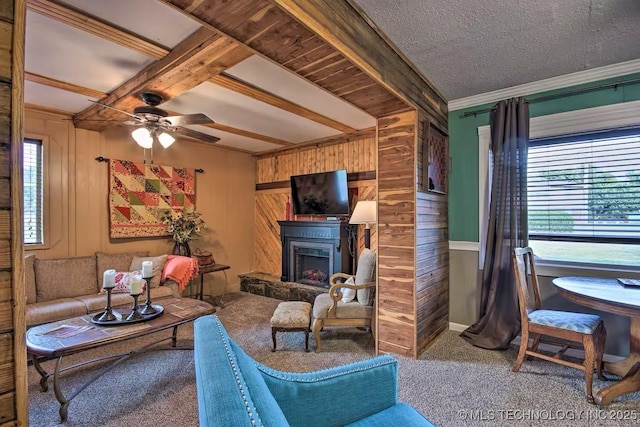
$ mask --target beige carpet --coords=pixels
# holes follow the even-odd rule
[[[399,399],[413,405],[438,426],[550,426],[615,426],[638,425],[640,417],[640,393],[625,396],[603,412],[585,402],[583,376],[579,371],[542,361],[525,362],[520,373],[510,371],[517,352],[515,348],[502,352],[487,351],[471,346],[454,332],[446,332],[417,361],[399,356]],[[197,405],[192,351],[154,351],[139,355],[118,366],[84,390],[70,403],[68,426],[198,426]],[[373,343],[370,334],[356,329],[328,329],[323,332],[323,353],[304,353],[304,335],[300,333],[278,333],[278,352],[271,352],[270,317],[279,301],[249,294],[226,295],[226,306],[216,312],[231,335],[254,359],[277,369],[301,372],[315,370],[373,357]],[[58,407],[52,388],[46,393],[39,392],[38,376],[32,366],[29,371],[30,426],[59,426]],[[132,349],[150,341],[153,337],[146,338],[94,350],[66,360],[66,364],[92,357]],[[67,393],[97,371],[95,366],[67,373],[63,379],[63,391]],[[189,324],[179,329],[180,344],[191,345],[192,329]],[[596,380],[594,386],[595,391],[608,384]],[[614,418],[626,416],[637,420]],[[315,348],[311,337],[310,348]]]

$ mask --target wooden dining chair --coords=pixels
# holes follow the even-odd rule
[[[529,247],[514,248],[513,260],[517,286],[521,321],[521,339],[518,356],[513,368],[513,372],[518,372],[526,356],[531,356],[585,371],[586,395],[587,401],[593,404],[592,383],[594,367],[600,379],[605,379],[602,373],[602,360],[606,338],[606,330],[603,322],[599,316],[590,314],[541,309],[539,282],[536,274],[533,250]],[[583,348],[585,355],[583,364],[576,363],[562,358],[567,349],[573,346],[565,344],[554,356],[537,351],[542,335],[581,344],[578,348]],[[529,287],[533,290],[533,301],[530,297]],[[534,340],[529,348],[529,338]]]

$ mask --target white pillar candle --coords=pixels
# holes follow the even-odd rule
[[[150,261],[143,261],[142,264],[142,277],[144,278],[148,278],[153,276],[152,269],[153,271],[153,262],[149,260]]]
[[[103,276],[103,288],[107,289],[115,287],[115,279],[116,273],[115,269],[109,269],[104,271]]]
[[[131,278],[130,285],[130,294],[133,295],[141,294],[142,292],[142,280],[141,276],[137,275],[135,275]]]

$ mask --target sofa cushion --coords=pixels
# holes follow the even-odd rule
[[[151,289],[159,286],[164,266],[168,259],[168,255],[167,254],[154,257],[142,257],[134,256],[129,267],[129,271],[142,271],[142,261],[152,261],[153,265],[152,274],[152,278],[150,282]]]
[[[97,292],[102,288],[103,272],[109,269],[114,269],[117,271],[131,271],[130,268],[131,262],[135,256],[141,257],[145,257],[149,255],[149,251],[140,251],[136,252],[112,253],[100,252],[96,252],[96,259],[97,269],[96,273],[98,276],[98,283],[95,292]]]
[[[63,298],[52,301],[45,301],[26,305],[25,315],[27,327],[38,325],[72,317],[80,316],[88,313],[86,307],[83,303],[72,298]]]
[[[32,254],[27,254],[24,259],[25,279],[26,303],[29,304],[35,303],[37,299],[36,292],[35,272],[34,267],[36,256]]]
[[[100,311],[104,309],[106,305],[106,294],[103,295],[93,294],[92,295],[80,296],[73,298],[76,300],[81,302],[89,313]],[[160,287],[151,289],[151,297],[153,305],[158,300],[174,297],[172,289],[161,285]],[[111,296],[111,303],[113,307],[122,306],[131,306],[133,299],[128,293],[118,293]],[[146,299],[146,294],[142,294],[138,300],[139,304],[143,304]]]
[[[96,256],[91,256],[43,260],[35,258],[35,270],[37,302],[48,301],[60,298],[69,298],[81,295],[93,294],[97,292]]]
[[[362,252],[358,261],[355,279],[355,284],[358,285],[370,282],[375,281],[375,273],[376,257],[374,252],[367,248],[365,248]],[[368,306],[372,305],[373,303],[374,288],[370,288],[357,289],[357,299],[360,304]]]

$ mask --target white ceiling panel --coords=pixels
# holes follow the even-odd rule
[[[191,129],[214,136],[219,137],[220,141],[215,144],[219,145],[223,145],[255,152],[265,151],[273,149],[282,148],[282,146],[246,137],[225,132],[203,126],[189,126]]]
[[[27,71],[93,89],[109,92],[153,61],[151,58],[72,27],[33,12],[27,11],[25,66]]]
[[[64,3],[111,23],[156,42],[168,48],[172,48],[201,26],[195,21],[156,0],[112,0],[108,1],[92,0],[63,0]]]
[[[61,110],[73,113],[80,111],[92,105],[87,96],[70,92],[60,89],[36,83],[29,81],[25,81],[24,88],[24,97],[25,103],[38,105]]]
[[[296,143],[340,134],[341,132],[256,100],[208,82],[206,82],[193,89],[163,104],[162,108],[176,111],[182,114],[199,113],[205,113],[216,122],[226,125]]]
[[[356,129],[362,129],[375,126],[376,119],[354,106],[320,88],[296,74],[257,55],[253,56],[228,69],[226,73],[304,107]]]

